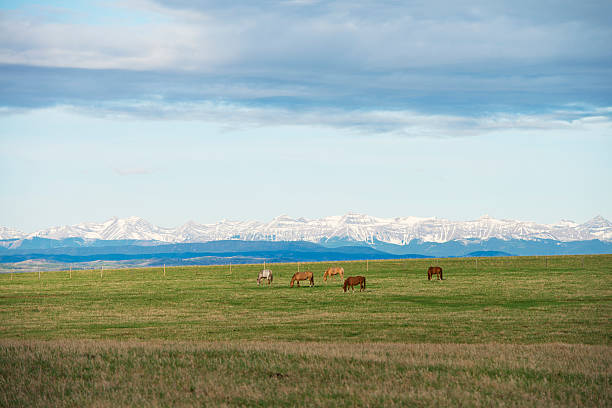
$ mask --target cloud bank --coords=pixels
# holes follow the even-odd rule
[[[126,2],[104,4],[106,15],[101,21],[91,10],[73,15],[40,7],[5,9],[0,13],[0,105],[5,110],[70,106],[87,113],[135,115],[167,119],[180,118],[214,120],[223,115],[226,123],[240,122],[256,125],[307,123],[369,131],[441,136],[453,127],[454,134],[512,127],[524,129],[584,127],[608,122],[612,103],[612,30],[612,4],[604,1],[512,2],[472,1],[460,4],[450,1],[411,2],[379,1],[264,1],[260,2],[168,1],[133,0]]]

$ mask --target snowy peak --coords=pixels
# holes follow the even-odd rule
[[[599,215],[589,220],[583,224],[581,224],[581,227],[588,228],[608,228],[612,227],[612,223],[600,215]]]
[[[130,217],[122,219],[114,217],[102,223],[83,223],[71,226],[55,227],[30,234],[28,238],[36,237],[54,239],[61,239],[73,237],[79,237],[92,240],[96,239],[103,240],[121,240],[126,239],[145,240],[174,241],[174,234],[172,229],[166,229],[154,226],[143,219],[139,217]]]
[[[15,239],[19,239],[23,238],[28,234],[26,234],[22,232],[11,228],[5,227],[0,227],[0,239],[2,240]]]
[[[266,223],[255,221],[222,221],[212,224],[200,224],[190,221],[176,228],[158,227],[139,217],[120,218],[114,217],[102,223],[83,223],[70,226],[54,227],[27,235],[7,228],[0,228],[0,239],[18,239],[36,237],[58,239],[77,237],[89,240],[149,240],[165,242],[203,242],[232,239],[255,241],[299,241],[322,242],[333,240],[343,240],[373,243],[382,242],[404,245],[415,239],[427,242],[445,242],[457,240],[484,240],[495,238],[504,240],[517,239],[525,240],[548,239],[560,241],[599,240],[612,241],[612,223],[599,215],[582,224],[564,220],[552,225],[510,220],[500,220],[487,215],[471,221],[455,221],[433,217],[406,217],[384,218],[354,213],[348,213],[341,216],[331,216],[318,219],[292,218],[286,215],[279,216]]]
[[[600,215],[599,215],[584,223],[577,226],[576,229],[585,235],[596,235],[599,239],[608,241],[612,240],[612,223]]]

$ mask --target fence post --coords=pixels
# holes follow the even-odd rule
[[[366,272],[369,271],[369,263],[367,259],[366,260]]]

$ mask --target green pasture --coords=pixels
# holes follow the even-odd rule
[[[300,264],[298,268],[315,272],[315,286],[288,287],[298,264],[272,264],[274,284],[257,286],[258,265],[212,266],[163,268],[0,274],[0,407],[80,406],[382,406],[612,406],[612,255],[586,256],[434,259]],[[323,283],[323,270],[332,265],[343,265],[346,276],[364,275],[367,280],[367,291],[343,293],[339,277]],[[445,281],[428,281],[426,271],[431,264],[443,267]]]
[[[50,272],[18,274],[0,276],[0,337],[18,339],[72,339],[253,340],[431,343],[502,343],[525,344],[554,342],[610,345],[612,332],[612,255],[595,256],[480,258],[476,267],[476,259],[462,259],[374,261],[364,262],[333,263],[344,266],[345,276],[362,275],[368,280],[366,292],[343,293],[338,276],[324,284],[322,274],[331,263],[300,264],[300,269],[314,271],[315,286],[288,287],[290,279],[298,264],[271,264],[275,279],[271,286],[256,286],[256,276],[262,265],[230,266],[167,268],[165,277],[161,268],[99,271]],[[433,263],[444,268],[444,281],[426,280],[426,269]]]

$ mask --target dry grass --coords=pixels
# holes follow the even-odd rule
[[[0,406],[22,407],[43,406],[395,406],[611,406],[612,356],[610,347],[560,344],[530,345],[489,344],[485,345],[429,344],[355,344],[231,342],[196,343],[165,342],[71,341],[0,341]]]

